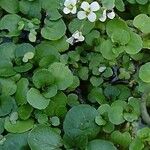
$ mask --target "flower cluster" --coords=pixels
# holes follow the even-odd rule
[[[79,10],[77,13],[77,5],[78,1],[76,0],[65,0],[64,5],[65,6],[63,10],[64,13],[67,14],[74,14],[78,13],[77,14],[78,19],[83,20],[81,19],[86,19],[86,18],[91,22],[95,22],[97,19],[96,11],[97,12],[100,10],[102,10],[102,14],[100,14],[99,20],[102,22],[106,21],[107,17],[110,19],[113,19],[115,16],[114,10],[113,9],[109,10],[108,10],[105,8],[100,6],[100,4],[96,1],[95,1],[90,4],[88,2],[84,1],[81,3],[80,8],[83,10]]]
[[[67,14],[77,14],[77,18],[80,20],[87,19],[91,22],[95,22],[97,19],[97,13],[99,13],[100,14],[99,21],[104,22],[105,22],[108,16],[109,19],[113,19],[115,17],[115,13],[113,9],[109,10],[105,8],[100,6],[100,4],[96,1],[95,1],[90,4],[88,2],[84,1],[82,2],[80,6],[81,10],[80,9],[77,13],[77,8],[79,1],[77,0],[65,0],[64,5],[65,6],[63,10],[64,13]],[[68,40],[67,38],[67,42],[71,44],[72,46],[75,43],[84,41],[84,38],[81,31],[76,31]]]

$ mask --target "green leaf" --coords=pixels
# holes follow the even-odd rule
[[[17,87],[14,81],[10,79],[0,78],[0,81],[1,93],[5,95],[12,95],[16,92],[17,88]]]
[[[134,33],[132,33],[130,34],[131,38],[128,44],[124,47],[125,51],[129,54],[136,54],[140,52],[143,47],[143,42],[141,38],[138,34]]]
[[[1,52],[0,58],[2,59],[6,58],[5,59],[11,60],[10,61],[14,59],[15,57],[14,53],[16,48],[16,45],[13,43],[11,42],[7,42],[0,45],[0,54]]]
[[[9,34],[7,35],[12,36],[17,36],[21,33],[20,32],[18,29],[18,24],[21,19],[21,17],[15,14],[7,14],[9,15],[5,15],[0,21],[0,30],[5,30],[5,29],[9,31]]]
[[[17,13],[19,10],[19,4],[18,0],[0,0],[0,7],[9,13]]]
[[[7,60],[5,57],[1,57],[3,58],[0,58],[0,77],[10,77],[16,74],[16,73],[13,68],[13,65],[8,58]]]
[[[119,29],[115,31],[112,33],[112,34],[111,38],[112,42],[117,43],[122,45],[126,45],[130,40],[130,33],[125,30]]]
[[[102,0],[102,3],[103,7],[108,8],[106,9],[110,9],[114,8],[115,4],[115,0],[110,0],[112,1],[108,0]]]
[[[68,67],[61,63],[57,62],[56,62],[52,64],[51,64],[49,68],[48,69],[54,77],[55,83],[58,87],[58,89],[63,90],[67,89],[73,82],[73,75],[71,71]]]
[[[85,36],[85,41],[88,45],[92,46],[95,41],[96,39],[97,41],[100,37],[100,32],[96,30],[92,30],[90,33]]]
[[[89,33],[94,27],[95,23],[92,23],[88,21],[82,20],[80,20],[76,18],[74,19],[70,22],[69,27],[68,25],[69,30],[72,34],[81,28],[82,28],[81,33],[82,31],[83,35],[85,35]]]
[[[61,0],[54,0],[56,1],[50,0],[40,0],[41,4],[42,4],[42,8],[46,10],[58,9],[62,6],[60,5],[63,5],[63,1]]]
[[[106,40],[102,42],[101,45],[100,51],[101,51],[103,57],[108,60],[112,60],[116,58],[118,55],[114,53],[113,52],[112,50],[113,46],[111,40]]]
[[[4,126],[7,131],[13,133],[22,133],[27,131],[33,128],[34,122],[34,121],[30,119],[25,121],[21,121],[19,120],[15,123],[17,124],[12,124],[10,121],[9,117],[7,117],[5,118],[5,122]]]
[[[96,88],[92,88],[92,89],[88,95],[88,100],[93,103],[98,102],[99,104],[103,104],[105,101],[105,97],[101,88],[95,87]]]
[[[51,124],[54,126],[59,126],[60,124],[60,120],[57,116],[53,116],[55,117],[50,118]]]
[[[129,150],[138,150],[136,149],[141,150],[144,148],[144,144],[141,139],[137,138],[135,138],[131,143],[129,147]]]
[[[40,20],[41,16],[41,6],[39,2],[39,0],[35,0],[31,2],[26,0],[21,0],[19,3],[19,8],[21,12],[29,17],[39,18]]]
[[[66,95],[62,92],[58,92],[58,94],[56,96],[52,97],[50,102],[49,103],[49,104],[45,110],[44,110],[47,115],[53,117],[51,116],[56,116],[61,117],[65,115],[67,111],[66,104],[67,106],[67,99]]]
[[[123,107],[118,105],[114,105],[116,106],[111,106],[110,111],[109,109],[108,115],[110,122],[116,125],[122,124],[125,120],[124,121],[123,114]]]
[[[13,99],[9,96],[1,95],[0,98],[0,117],[3,116],[8,115],[10,113],[13,108]]]
[[[29,149],[28,145],[27,140],[28,133],[27,132],[25,133],[18,134],[14,134],[10,133],[8,134],[4,137],[6,139],[4,143],[2,144],[4,145],[0,145],[0,149],[3,150],[7,150],[11,149],[18,150],[22,150]]]
[[[142,65],[139,71],[139,77],[143,82],[150,83],[150,62],[147,62],[149,63],[144,63],[146,64]]]
[[[50,57],[50,60],[44,64],[46,65],[44,66],[47,66],[51,63],[57,60],[58,59],[59,59],[60,54],[59,53],[55,47],[49,44],[42,42],[42,43],[36,46],[36,56],[35,56],[38,63],[39,63],[39,59],[40,61],[43,57],[43,59],[49,57]]]
[[[39,89],[42,88],[47,87],[53,84],[54,82],[54,78],[51,72],[46,69],[40,69],[36,71],[33,76],[32,79],[33,82],[35,87]]]
[[[147,0],[136,0],[136,2],[142,5],[144,5],[149,1]]]
[[[30,105],[26,104],[21,106],[18,108],[18,114],[20,118],[20,119],[25,120],[29,119],[29,117],[30,117],[33,110],[33,109]]]
[[[0,133],[1,135],[4,131],[4,123],[5,119],[4,118],[0,118]]]
[[[122,12],[125,11],[125,5],[123,0],[115,0],[115,6],[118,10]]]
[[[132,138],[129,132],[127,132],[121,133],[121,132],[117,130],[118,131],[114,131],[111,135],[111,140],[116,144],[118,144],[125,148],[128,148],[132,140]]]
[[[28,90],[29,90],[28,85],[29,87],[29,82],[27,78],[24,78],[20,79],[17,83],[17,89],[15,94],[15,98],[18,105],[22,105],[27,103],[27,96],[26,98],[27,94]]]
[[[117,149],[113,144],[112,142],[104,140],[96,139],[94,140],[89,142],[87,146],[86,150],[117,150]]]
[[[95,120],[95,118],[98,114],[98,113],[95,108],[89,105],[85,105],[84,104],[76,106],[75,106],[70,109],[67,113],[63,124],[63,128],[66,135],[72,139],[76,140],[76,139],[82,135],[86,135],[89,139],[92,138],[93,138],[99,133],[100,129],[96,124],[94,120]]]
[[[115,18],[115,19],[108,21],[106,25],[106,31],[109,37],[112,37],[110,36],[114,33],[113,32],[120,30],[119,29],[127,31],[130,31],[125,21],[119,18]]]
[[[55,41],[49,41],[45,42],[45,43],[55,47],[56,48],[58,52],[66,52],[64,51],[68,50],[69,46],[69,44],[70,43],[66,42],[67,38],[68,37],[64,36],[60,39]]]
[[[51,128],[48,126],[43,125],[39,125],[33,129],[29,134],[28,139],[28,143],[31,149],[40,150],[49,150],[58,149],[58,150],[62,148],[59,148],[63,145],[62,142],[61,136]]]
[[[33,107],[37,109],[44,109],[48,106],[50,99],[48,99],[44,98],[42,94],[36,89],[35,88],[31,88],[27,93],[27,100],[29,104]]]
[[[57,40],[61,38],[65,35],[66,30],[66,26],[63,20],[61,18],[60,20],[54,21],[45,20],[45,25],[43,29],[42,27],[41,33],[44,38],[50,40]]]
[[[88,75],[89,71],[88,67],[81,67],[78,72],[79,77],[83,80],[87,80],[89,75],[89,73]]]
[[[146,34],[150,33],[150,27],[149,29],[150,23],[150,17],[149,17],[145,14],[139,14],[139,15],[135,17],[133,21],[133,25],[144,33]]]
[[[18,45],[17,46],[17,47],[15,51],[15,56],[18,57],[23,57],[26,53],[31,52],[35,53],[35,49],[31,44],[27,43],[23,43]]]

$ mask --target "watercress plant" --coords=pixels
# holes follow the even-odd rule
[[[150,51],[150,0],[0,0],[0,150],[51,150],[55,149],[60,150],[150,150]]]

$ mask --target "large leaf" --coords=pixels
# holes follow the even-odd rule
[[[82,104],[82,105],[75,106],[68,111],[67,113],[63,124],[63,128],[66,135],[70,138],[76,141],[77,142],[78,137],[87,136],[90,140],[90,138],[94,138],[99,132],[100,130],[99,126],[94,122],[95,118],[98,114],[98,111],[97,113],[96,109],[89,105]],[[82,140],[82,137],[81,139],[78,140]]]
[[[18,150],[25,150],[29,149],[28,145],[27,140],[28,133],[26,132],[27,133],[18,134],[14,134],[10,133],[5,136],[4,138],[6,138],[6,139],[2,145],[0,145],[0,149],[3,150],[11,150],[9,149]]]
[[[19,10],[19,1],[17,0],[0,0],[0,6],[5,10],[10,13],[17,13]]]
[[[53,149],[61,150],[61,148],[60,148],[63,144],[62,145],[62,140],[60,135],[58,133],[48,126],[43,125],[39,125],[36,127],[29,133],[28,140],[29,145],[32,150],[55,150]]]

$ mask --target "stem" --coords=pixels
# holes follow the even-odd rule
[[[145,92],[142,97],[141,102],[141,112],[143,121],[149,126],[150,126],[150,116],[148,112],[146,107],[146,103],[148,96],[149,92]]]

